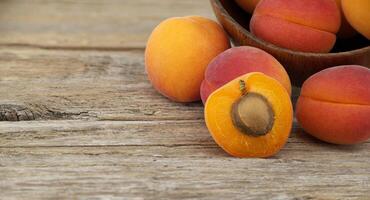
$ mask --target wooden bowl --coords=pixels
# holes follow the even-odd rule
[[[370,41],[360,35],[350,39],[344,40],[338,39],[331,53],[309,53],[293,51],[288,49],[279,47],[258,38],[249,32],[249,22],[251,18],[251,15],[245,12],[232,0],[210,0],[215,14],[218,20],[230,36],[233,42],[237,46],[245,45],[248,46],[253,46],[264,50],[272,55],[279,60],[286,69],[291,78],[293,85],[299,86],[310,76],[317,72],[330,67],[349,64],[356,64],[370,67]]]

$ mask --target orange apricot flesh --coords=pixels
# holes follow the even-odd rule
[[[254,72],[239,77],[235,79],[218,89],[209,96],[205,106],[205,116],[206,124],[213,138],[217,144],[229,154],[236,157],[269,157],[274,155],[280,151],[287,141],[291,130],[293,118],[293,110],[290,97],[285,88],[277,80],[258,72]]]

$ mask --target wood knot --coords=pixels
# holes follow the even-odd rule
[[[35,104],[28,104],[22,105],[24,104],[10,103],[0,103],[0,121],[19,121],[42,120],[53,120],[66,119],[81,118],[85,118],[89,116],[87,111],[73,112],[62,112],[51,108],[45,105]]]
[[[0,121],[23,121],[36,120],[34,119],[38,116],[37,115],[25,106],[21,105],[7,104],[0,104]]]

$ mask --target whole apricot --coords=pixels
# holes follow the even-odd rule
[[[321,140],[331,143],[338,144],[353,144],[366,141],[370,136],[370,69],[360,66],[352,65],[329,68],[315,74],[305,81],[301,90],[301,94],[298,99],[296,106],[296,116],[299,123],[306,132]]]
[[[269,157],[277,154],[285,144],[289,136],[291,130],[293,117],[293,109],[290,97],[285,88],[277,80],[258,72],[252,72],[236,78],[220,88],[211,94],[208,99],[205,106],[205,118],[206,124],[215,142],[230,155],[238,157]]]
[[[236,47],[229,49],[215,57],[208,66],[205,73],[205,77],[202,83],[201,88],[201,96],[203,103],[205,103],[209,95],[214,91],[227,83],[232,80],[242,75],[252,72],[261,72],[279,81],[287,91],[291,95],[291,85],[289,77],[283,66],[272,56],[266,52],[260,49],[253,47],[243,46],[241,47]]]
[[[342,8],[345,16],[348,21],[352,26],[354,28],[360,33],[368,39],[370,40],[370,0],[342,0]]]
[[[170,99],[179,102],[190,102],[200,100],[200,86],[203,79],[205,70],[210,61],[217,55],[230,47],[230,43],[226,34],[220,25],[209,19],[197,16],[190,16],[188,17],[179,17],[167,19],[158,25],[151,34],[147,43],[145,54],[145,59],[146,69],[149,79],[156,90]]]
[[[336,34],[340,28],[341,20],[340,11],[335,1],[336,0],[262,0],[257,6],[252,17],[250,24],[250,29],[253,34],[260,38],[277,46],[297,51],[319,53],[325,53],[330,51],[333,47],[336,40]]]

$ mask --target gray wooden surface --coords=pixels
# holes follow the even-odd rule
[[[279,154],[269,159],[240,159],[229,157],[214,143],[205,126],[203,116],[203,106],[199,103],[182,104],[171,102],[154,91],[145,75],[143,57],[146,39],[154,26],[167,17],[197,14],[214,18],[208,1],[190,0],[183,1],[167,0],[82,0],[78,1],[62,0],[1,0],[0,8],[0,199],[171,199],[175,198],[214,199],[370,199],[370,142],[355,146],[337,146],[320,142],[305,134],[295,122],[289,142]]]

